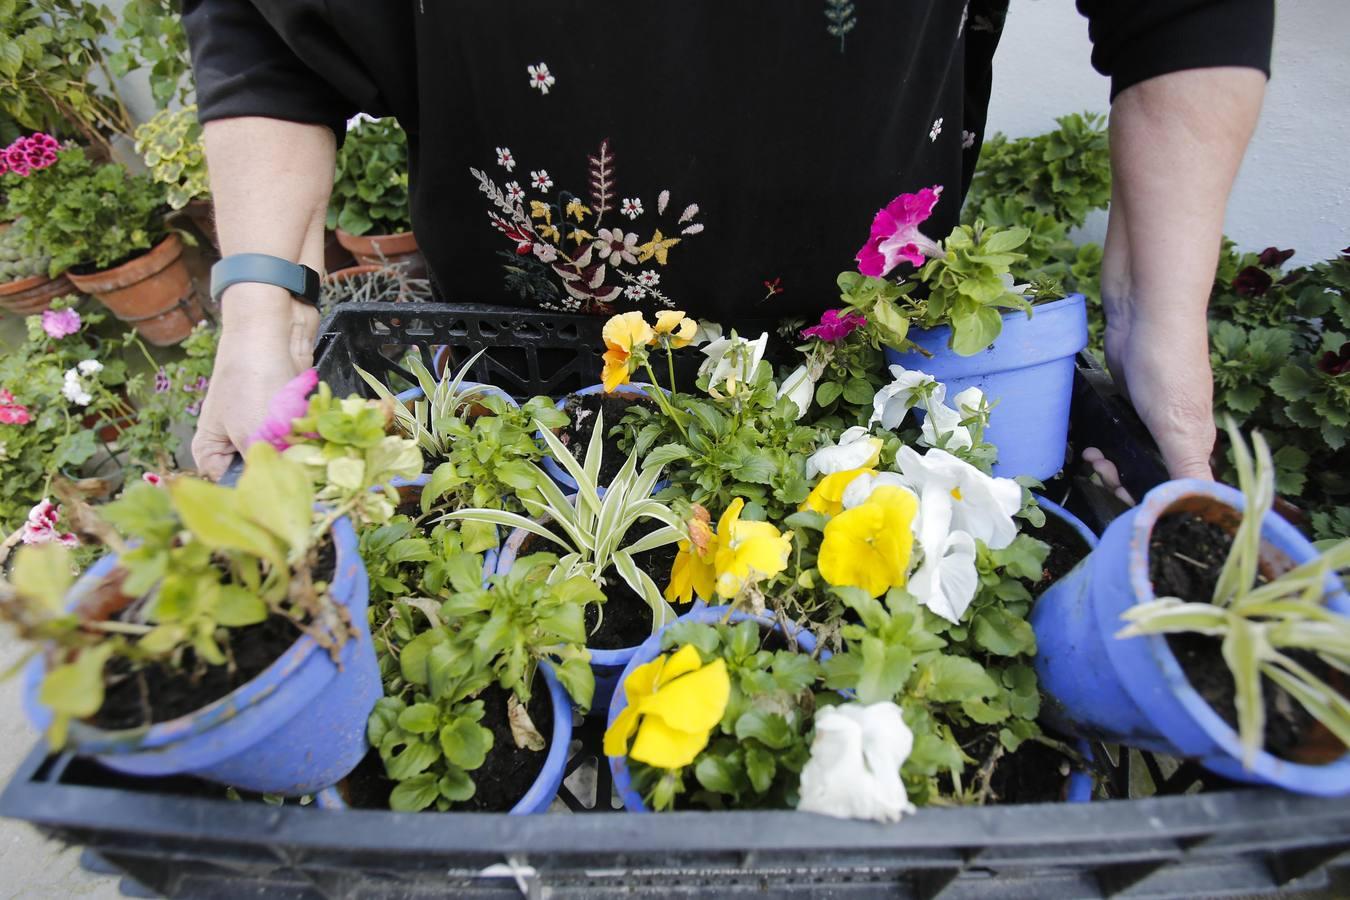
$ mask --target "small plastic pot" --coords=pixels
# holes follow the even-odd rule
[[[545,454],[540,465],[567,494],[577,491],[579,486],[566,469],[555,460],[550,452]],[[609,394],[634,400],[650,397],[647,390],[650,385],[635,382],[619,386]],[[563,410],[570,396],[586,396],[605,393],[604,386],[599,383],[578,390],[558,400],[556,405],[559,410]],[[606,423],[611,426],[616,423]],[[539,440],[542,446],[542,436]]]
[[[623,683],[636,668],[653,660],[661,654],[661,633],[658,632],[633,651],[615,686],[608,708],[606,727],[611,727],[618,716],[627,706],[627,697],[623,690]],[[627,811],[639,813],[650,812],[642,798],[633,788],[626,756],[609,756],[608,760],[617,790]],[[679,621],[688,621],[711,624],[721,621],[727,614],[730,608],[726,606],[697,608],[680,617]],[[781,631],[781,626],[770,616],[756,616],[743,612],[731,612],[728,622],[733,623],[748,620],[755,621],[766,627]],[[814,635],[804,629],[791,632],[802,652],[810,653],[815,650],[816,642]]]
[[[1110,523],[1096,549],[1071,572],[1040,595],[1030,617],[1039,644],[1035,666],[1046,701],[1042,713],[1047,722],[1069,734],[1193,759],[1224,777],[1327,797],[1350,794],[1350,753],[1326,765],[1303,765],[1259,751],[1250,770],[1242,766],[1242,750],[1237,732],[1194,690],[1163,635],[1116,638],[1126,609],[1155,599],[1150,579],[1148,547],[1154,525],[1166,513],[1180,511],[1219,513],[1234,522],[1245,504],[1240,492],[1219,484],[1189,479],[1164,483],[1147,494],[1142,503]],[[1271,512],[1262,525],[1262,558],[1278,571],[1315,559],[1318,551],[1292,526]],[[1327,576],[1325,605],[1341,615],[1350,614],[1350,599],[1335,576]]]
[[[1027,475],[1046,481],[1063,467],[1076,354],[1086,346],[1088,338],[1085,298],[1080,293],[1033,308],[1031,319],[1018,309],[1002,315],[1003,329],[993,346],[972,356],[960,356],[948,347],[952,328],[910,329],[909,338],[933,356],[929,357],[918,351],[903,353],[887,348],[886,362],[928,374],[947,386],[949,398],[970,387],[979,387],[994,406],[984,438],[998,448],[998,459],[993,468],[994,475],[1005,477]]]
[[[528,791],[508,812],[512,815],[525,815],[545,812],[557,795],[565,775],[572,734],[572,704],[570,698],[556,676],[551,665],[545,661],[538,669],[547,686],[553,710],[553,727],[546,758],[542,770]],[[319,792],[316,797],[316,805],[325,810],[345,810],[350,808],[335,785]]]
[[[253,792],[288,795],[311,794],[337,782],[358,764],[367,751],[366,722],[383,689],[367,623],[368,580],[351,523],[345,518],[334,523],[332,535],[336,551],[336,565],[331,589],[334,599],[348,609],[355,634],[349,637],[340,655],[340,666],[310,636],[302,636],[263,672],[228,695],[180,718],[136,729],[108,732],[80,722],[71,723],[68,742],[73,750],[119,772],[148,778],[186,774]],[[29,718],[38,729],[45,730],[51,719],[50,712],[37,701],[44,661],[38,657],[26,669],[24,703]],[[111,554],[94,565],[71,590],[69,605],[77,604],[118,562]]]
[[[1070,526],[1084,541],[1090,549],[1095,549],[1099,542],[1098,536],[1080,519],[1063,507],[1039,494],[1034,494],[1038,506],[1048,514],[1054,516]]]

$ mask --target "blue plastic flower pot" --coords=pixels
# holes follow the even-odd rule
[[[555,460],[551,453],[547,452],[541,461],[542,469],[567,493],[572,493],[578,490],[579,485],[566,469]],[[611,394],[632,399],[645,398],[649,396],[647,389],[650,385],[634,382],[617,387]],[[596,384],[581,389],[557,401],[556,406],[560,411],[564,408],[569,396],[586,396],[605,392],[602,384]],[[541,435],[538,442],[543,446],[543,440]],[[610,422],[610,426],[617,424]]]
[[[627,705],[627,699],[621,685],[633,670],[653,660],[661,654],[661,637],[663,629],[634,650],[615,685],[612,698],[608,705],[607,728],[612,726],[617,717]],[[627,811],[639,813],[650,812],[642,798],[633,788],[626,756],[609,756],[608,760],[616,787]],[[722,621],[730,610],[727,606],[695,608],[676,621],[690,621],[710,624]],[[755,616],[741,611],[731,612],[728,622],[735,623],[749,619],[776,630],[782,630],[776,619],[766,615]],[[792,634],[801,650],[809,654],[815,650],[816,642],[814,635],[807,630],[795,630]]]
[[[984,438],[998,448],[998,459],[993,468],[994,475],[1005,477],[1026,475],[1045,481],[1061,469],[1064,462],[1076,354],[1086,346],[1088,338],[1085,299],[1081,293],[1033,308],[1031,319],[1018,309],[1002,315],[1003,329],[992,347],[972,356],[960,356],[947,347],[952,334],[949,325],[930,329],[910,329],[909,338],[933,356],[914,351],[903,353],[887,348],[886,362],[928,374],[947,386],[949,399],[969,387],[979,387],[994,406]]]
[[[1059,519],[1070,526],[1084,541],[1090,549],[1096,548],[1099,541],[1098,536],[1080,519],[1063,507],[1051,501],[1039,494],[1033,494],[1039,507],[1047,513]]]
[[[572,734],[572,701],[555,675],[551,664],[544,662],[539,670],[547,685],[553,712],[553,727],[547,755],[541,771],[528,791],[508,812],[512,815],[523,815],[545,812],[557,795],[565,775]],[[316,803],[322,810],[345,810],[349,808],[336,786],[324,789],[316,795]]]
[[[349,637],[340,654],[340,666],[309,635],[302,636],[263,672],[243,686],[189,715],[141,728],[108,732],[77,721],[70,726],[70,748],[120,772],[149,778],[185,774],[254,792],[289,795],[309,794],[333,784],[350,772],[367,752],[366,723],[373,706],[383,692],[367,621],[368,581],[351,524],[345,517],[334,524],[332,534],[336,552],[336,566],[331,588],[333,599],[348,609],[355,634]],[[26,670],[25,707],[31,721],[42,731],[50,724],[50,712],[36,700],[44,666],[39,657]],[[116,556],[107,556],[94,565],[71,590],[70,605],[77,604],[117,563]]]
[[[1241,493],[1224,485],[1190,479],[1165,483],[1149,492],[1140,504],[1113,521],[1090,556],[1040,596],[1030,616],[1039,648],[1034,665],[1047,700],[1042,713],[1050,724],[1071,734],[1198,760],[1204,767],[1231,779],[1272,785],[1302,793],[1336,797],[1350,793],[1350,753],[1327,765],[1299,764],[1259,751],[1250,770],[1243,767],[1239,736],[1191,686],[1164,636],[1115,637],[1124,624],[1120,616],[1133,605],[1155,599],[1149,576],[1148,545],[1154,525],[1167,512],[1223,510],[1229,518],[1238,515],[1245,504]],[[1292,525],[1270,512],[1262,525],[1263,559],[1295,566],[1316,558],[1317,551]],[[1334,576],[1327,576],[1325,605],[1339,614],[1350,615],[1350,598]]]

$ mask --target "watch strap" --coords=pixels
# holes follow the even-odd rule
[[[320,292],[320,275],[310,267],[267,254],[257,253],[241,253],[227,256],[215,263],[211,270],[210,294],[213,300],[218,304],[223,293],[233,285],[247,282],[269,284],[284,288],[296,298],[317,306]]]

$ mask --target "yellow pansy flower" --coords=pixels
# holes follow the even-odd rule
[[[680,541],[671,572],[670,582],[664,592],[665,599],[671,603],[688,604],[696,597],[707,599],[712,598],[717,576],[714,567],[714,552],[701,553],[692,547],[690,541]]]
[[[875,468],[858,468],[834,473],[825,476],[812,490],[799,509],[815,511],[828,516],[835,516],[843,511],[843,494],[851,483],[864,474],[876,474]]]
[[[725,599],[735,598],[746,584],[752,584],[771,577],[785,569],[791,552],[791,537],[782,534],[770,523],[739,519],[745,504],[743,498],[735,498],[720,520],[717,529],[717,548],[714,559],[714,567],[717,575],[716,590],[718,595]]]
[[[627,705],[616,717],[604,736],[604,751],[607,756],[624,756],[661,769],[676,769],[689,765],[708,743],[711,731],[721,720],[730,696],[730,680],[724,659],[719,658],[704,666],[695,646],[686,645],[671,655],[662,656],[633,670],[623,683]],[[636,731],[636,739],[629,748],[629,742]]]
[[[665,310],[656,312],[656,323],[654,329],[658,339],[664,339],[672,349],[679,349],[689,345],[693,341],[698,329],[697,322],[680,311]]]
[[[607,394],[628,381],[631,374],[640,362],[635,353],[654,340],[655,334],[640,312],[635,311],[613,316],[603,327],[602,336],[607,349],[603,356],[602,383]]]
[[[818,559],[818,567],[823,578],[831,585],[859,587],[875,598],[893,587],[905,586],[913,544],[912,523],[918,510],[918,499],[912,492],[900,487],[883,485],[874,489],[866,502],[838,514],[827,523]]]

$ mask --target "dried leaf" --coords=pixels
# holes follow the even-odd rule
[[[511,694],[508,699],[508,718],[515,744],[518,748],[531,750],[536,752],[544,750],[546,746],[546,742],[533,723],[524,704],[520,702],[515,694]]]

